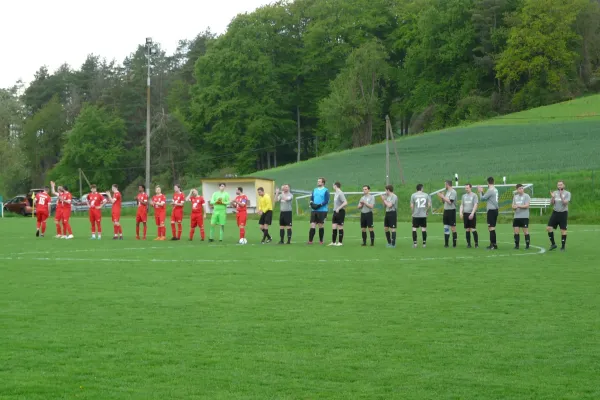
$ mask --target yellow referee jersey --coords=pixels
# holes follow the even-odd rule
[[[264,213],[268,211],[272,211],[273,208],[272,201],[269,195],[265,193],[263,196],[259,196],[258,203],[259,210],[263,212]]]

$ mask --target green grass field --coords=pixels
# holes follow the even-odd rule
[[[236,246],[237,230],[229,220],[224,244],[211,246],[201,242],[132,241],[133,219],[124,219],[125,241],[109,241],[107,218],[104,222],[105,236],[102,241],[89,241],[87,219],[73,219],[74,241],[34,237],[33,221],[23,218],[0,219],[0,324],[0,399],[12,399],[421,399],[600,399],[600,341],[600,302],[596,244],[600,239],[600,226],[571,226],[566,253],[545,252],[548,242],[543,225],[532,226],[532,250],[512,251],[512,234],[509,225],[499,227],[499,252],[466,248],[461,227],[458,249],[443,249],[441,221],[430,219],[428,248],[412,249],[408,224],[400,227],[398,249],[385,249],[383,230],[378,222],[376,247],[360,248],[360,231],[356,223],[347,224],[345,247],[306,246],[307,222],[297,222],[294,232],[295,243],[289,246],[257,245],[260,233],[250,221],[249,246]],[[482,244],[487,245],[487,235],[481,231]]]

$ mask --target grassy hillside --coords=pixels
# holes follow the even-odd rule
[[[450,178],[457,172],[463,181],[481,182],[487,175],[506,176],[511,177],[517,175],[524,176],[573,171],[600,169],[600,158],[597,153],[600,148],[600,118],[592,117],[570,120],[541,119],[551,116],[560,116],[564,119],[568,116],[591,115],[595,108],[600,114],[600,96],[591,96],[573,101],[523,112],[473,125],[402,138],[396,141],[400,155],[406,181],[411,183],[424,182],[435,182],[435,187],[439,186],[438,182]],[[330,180],[340,180],[348,187],[358,187],[363,184],[383,185],[385,181],[385,143],[330,154],[303,162],[256,173],[256,175],[272,178],[279,183],[287,182],[297,188],[311,188],[318,176],[324,176]],[[392,181],[399,182],[398,168],[392,155]]]

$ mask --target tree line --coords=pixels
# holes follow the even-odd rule
[[[171,55],[156,44],[157,54],[152,57],[151,126],[152,181],[158,183],[184,182],[216,172],[243,174],[301,160],[334,151],[367,145],[385,139],[385,116],[389,114],[396,135],[415,134],[561,101],[600,90],[600,0],[298,0],[278,2],[235,17],[222,36],[207,30],[190,40],[182,40]],[[0,193],[23,191],[53,179],[65,184],[76,185],[81,167],[90,181],[107,187],[111,184],[134,185],[143,182],[145,159],[146,104],[146,48],[142,44],[120,63],[91,54],[78,69],[65,64],[52,73],[43,65],[26,88],[18,81],[13,88],[0,89]]]

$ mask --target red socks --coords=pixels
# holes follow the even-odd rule
[[[245,236],[245,227],[241,227],[240,230],[240,239],[244,238]]]

